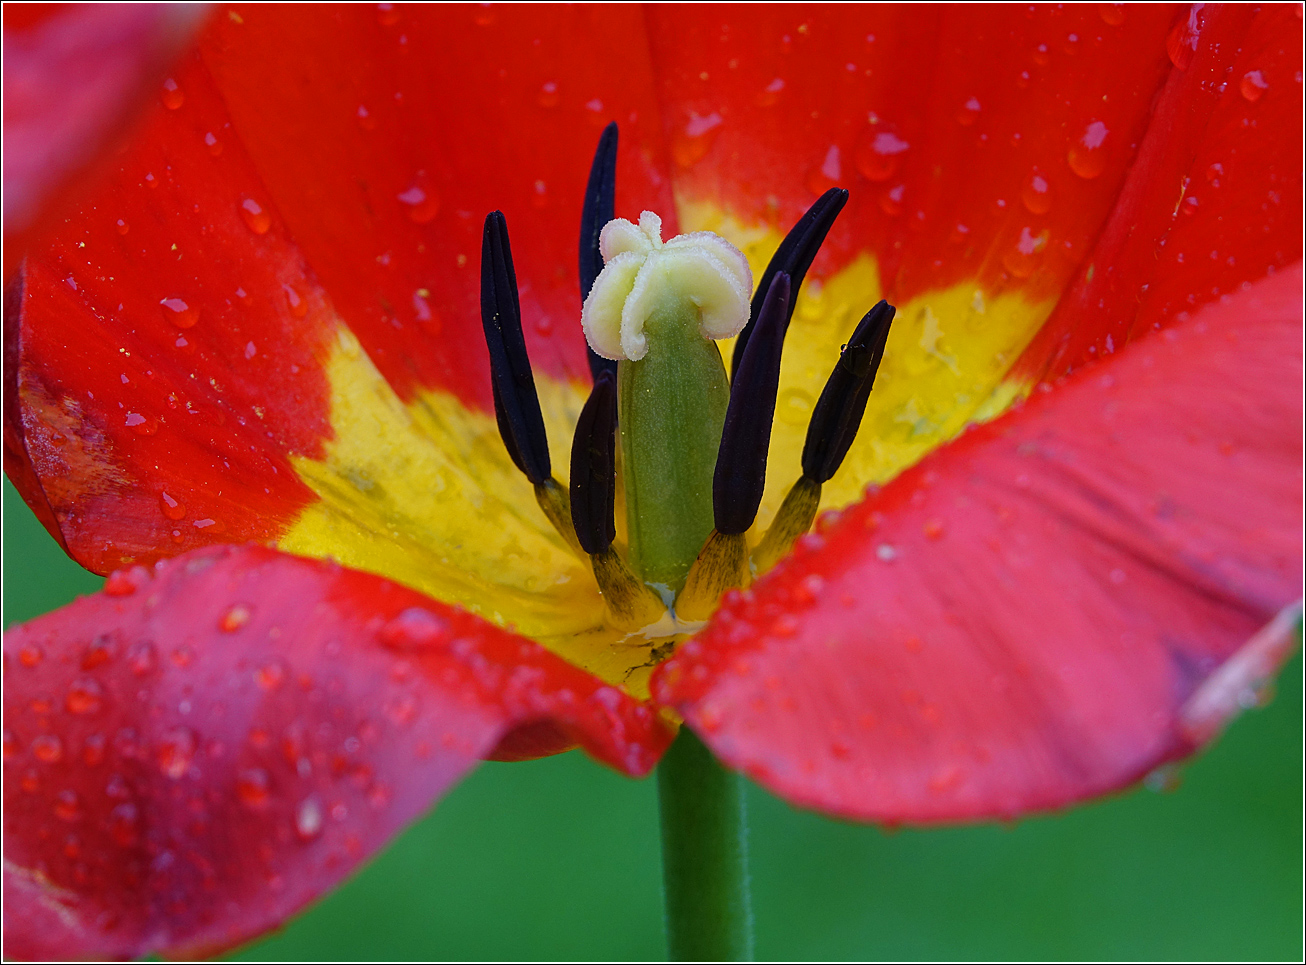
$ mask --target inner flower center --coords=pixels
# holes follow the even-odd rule
[[[577,554],[588,560],[613,628],[656,638],[690,632],[710,616],[724,591],[745,586],[781,558],[814,521],[823,485],[836,472],[858,430],[896,311],[883,300],[866,313],[842,351],[812,413],[802,456],[802,471],[769,527],[753,541],[749,536],[763,493],[784,339],[804,275],[848,196],[834,188],[818,199],[780,245],[754,290],[747,260],[733,245],[709,231],[662,239],[661,217],[645,210],[637,223],[614,218],[616,124],[605,130],[593,163],[583,212],[580,251],[583,326],[595,385],[576,425],[567,491],[552,475],[545,429],[526,351],[506,222],[500,211],[487,215],[482,252],[482,318],[489,351],[496,418],[508,454],[533,485],[543,513]],[[729,379],[716,340],[737,336]],[[624,502],[628,544],[616,543],[615,511]]]

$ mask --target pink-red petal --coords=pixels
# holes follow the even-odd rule
[[[1166,760],[1190,753],[1238,703],[1230,699],[1285,656],[1284,642],[1243,644],[1300,592],[1302,576],[1302,272],[1299,264],[1074,377],[1066,384],[947,446],[800,542],[797,552],[749,592],[729,599],[704,632],[660,669],[652,684],[655,698],[676,708],[722,758],[793,802],[860,819],[925,822],[1007,816],[1061,805],[1122,786]]]
[[[7,281],[26,244],[35,238],[43,216],[48,216],[58,193],[93,161],[130,122],[163,77],[163,72],[184,45],[206,12],[202,5],[94,4],[83,5],[11,4],[4,9],[4,276]]]
[[[5,638],[4,826],[6,955],[25,958],[134,957],[155,952],[200,953],[232,945],[274,926],[345,876],[519,726],[528,734],[564,735],[620,771],[642,775],[652,767],[670,737],[652,711],[515,635],[374,576],[247,546],[204,549],[159,565],[153,574],[140,566],[112,574],[103,591],[10,632]]]

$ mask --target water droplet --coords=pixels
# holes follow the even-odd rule
[[[1015,246],[1003,256],[1003,267],[1014,276],[1021,279],[1029,277],[1037,266],[1040,256],[1046,247],[1049,235],[1046,229],[1035,236],[1028,227],[1023,227]]]
[[[128,651],[126,657],[131,671],[138,676],[143,676],[153,671],[157,664],[157,650],[150,641],[142,641],[133,645]]]
[[[227,610],[220,619],[218,625],[220,630],[227,632],[233,632],[242,628],[249,622],[252,614],[251,608],[244,604],[236,604]]]
[[[1068,162],[1073,172],[1081,178],[1090,179],[1098,177],[1105,167],[1106,156],[1103,145],[1109,131],[1102,121],[1094,121],[1087,125],[1083,134],[1072,144],[1068,154]]]
[[[302,801],[297,809],[295,819],[295,831],[302,841],[311,841],[321,834],[323,823],[323,809],[320,799],[315,795],[311,795]]]
[[[123,847],[129,847],[136,843],[138,836],[139,810],[136,805],[130,802],[125,802],[119,804],[112,809],[109,816],[108,823],[110,832],[116,843]]]
[[[372,115],[364,105],[359,105],[355,115],[359,125],[363,130],[368,131],[374,130],[377,125],[377,121],[374,115]]]
[[[1189,9],[1187,17],[1179,20],[1169,34],[1166,43],[1167,53],[1173,65],[1180,70],[1186,70],[1190,63],[1197,48],[1199,35],[1204,23],[1203,3],[1193,3]]]
[[[842,175],[841,158],[840,151],[837,145],[830,145],[826,152],[821,164],[810,171],[806,179],[806,185],[813,194],[819,195],[840,183]]]
[[[927,538],[933,540],[938,540],[943,536],[945,529],[943,521],[937,518],[932,518],[925,521],[922,527],[922,531]]]
[[[1200,204],[1199,199],[1191,195],[1184,198],[1180,206],[1180,211],[1184,214],[1190,216],[1196,214]]]
[[[254,676],[256,682],[263,690],[275,690],[281,686],[286,676],[285,666],[279,661],[273,661],[256,670]]]
[[[104,735],[96,733],[88,736],[83,744],[82,755],[83,763],[87,766],[96,766],[103,762],[107,745],[107,741]]]
[[[166,491],[160,493],[160,505],[163,515],[167,518],[174,521],[182,519],[186,514],[186,507],[180,502],[171,496]]]
[[[217,156],[222,153],[223,147],[221,143],[211,131],[205,134],[203,140],[211,156]]]
[[[163,88],[161,97],[164,105],[170,110],[176,110],[183,106],[185,99],[185,94],[174,79],[168,78],[163,83]]]
[[[1099,3],[1098,8],[1099,14],[1102,20],[1109,25],[1114,26],[1118,26],[1124,23],[1126,18],[1125,3]]]
[[[293,285],[283,283],[282,287],[285,293],[288,307],[292,315],[297,318],[303,318],[306,314],[308,309],[308,305],[307,301]]]
[[[62,790],[56,796],[53,810],[56,817],[63,821],[70,823],[79,821],[82,817],[81,801],[76,792],[71,790]]]
[[[405,651],[434,647],[447,641],[450,631],[448,621],[424,608],[412,607],[401,612],[386,623],[378,635],[381,643],[392,650]]]
[[[560,101],[560,96],[558,83],[550,81],[543,84],[537,95],[537,101],[541,107],[550,108],[557,106]]]
[[[887,181],[897,170],[904,154],[911,145],[892,131],[869,127],[863,134],[854,152],[854,163],[860,173],[871,181]]]
[[[891,217],[901,214],[902,210],[902,204],[905,193],[905,184],[900,184],[880,194],[878,204],[883,213]]]
[[[188,329],[194,326],[198,321],[198,311],[192,308],[183,299],[176,297],[166,297],[159,302],[163,309],[164,317],[175,326],[182,329]]]
[[[408,188],[397,196],[398,201],[405,206],[409,220],[417,224],[425,224],[433,220],[440,210],[440,197],[429,184],[424,175],[420,171],[418,176]]]
[[[400,18],[400,13],[395,4],[386,2],[377,4],[377,19],[380,24],[384,26],[391,26],[397,23]]]
[[[978,118],[981,111],[981,105],[977,98],[972,96],[959,109],[955,116],[957,122],[963,126],[972,126]]]
[[[40,664],[44,656],[43,650],[38,645],[28,643],[21,646],[18,654],[18,659],[21,665],[28,668],[32,668]]]
[[[240,771],[236,778],[235,788],[237,799],[246,807],[257,811],[267,806],[271,797],[270,781],[269,776],[265,770],[257,768],[252,768]]]
[[[243,219],[251,231],[259,235],[266,234],[271,227],[271,218],[267,212],[258,202],[251,198],[244,198],[240,205],[240,212]]]
[[[1269,86],[1261,70],[1253,70],[1246,73],[1240,81],[1239,89],[1243,98],[1250,102],[1256,102],[1261,98]]]
[[[6,728],[3,732],[3,758],[7,761],[18,753],[19,749],[17,738]]]
[[[69,712],[78,715],[88,715],[98,713],[102,707],[103,690],[97,681],[87,678],[82,678],[73,681],[70,685],[66,698],[65,705]]]
[[[545,207],[548,203],[547,185],[545,181],[538,179],[534,181],[533,192],[531,200],[534,207]]]
[[[1147,774],[1144,780],[1145,786],[1150,790],[1157,793],[1171,793],[1179,789],[1182,783],[1182,774],[1178,766],[1174,764],[1163,764]]]
[[[1022,200],[1027,210],[1035,214],[1044,214],[1051,208],[1051,197],[1048,182],[1038,171],[1034,171],[1026,182],[1022,192]]]
[[[1032,55],[1034,62],[1039,65],[1047,65],[1050,60],[1050,53],[1047,45],[1040,43],[1035,48]]]
[[[132,595],[141,586],[146,584],[150,578],[149,571],[139,565],[114,571],[105,581],[103,591],[107,596],[122,597]]]
[[[159,425],[157,420],[138,413],[127,411],[125,418],[125,425],[133,430],[137,435],[146,436],[151,436],[157,433]]]
[[[156,750],[156,759],[160,769],[165,776],[175,780],[184,776],[193,759],[197,745],[196,734],[188,727],[175,727],[165,733]]]
[[[761,107],[767,107],[774,106],[778,101],[780,93],[785,89],[785,81],[777,77],[767,84],[765,88],[757,94],[756,101],[757,105]]]
[[[691,111],[688,122],[680,129],[673,133],[671,146],[673,159],[680,167],[689,168],[698,163],[709,152],[720,133],[723,121],[721,115],[715,112],[705,115],[700,115]]]
[[[121,236],[127,234],[130,229],[129,224],[122,218],[116,220],[115,227],[117,231]]]
[[[61,759],[63,752],[62,741],[56,735],[48,734],[41,734],[34,738],[31,744],[31,752],[36,759],[44,763],[55,763]]]
[[[158,187],[160,182],[153,174],[152,172],[148,172],[143,178],[145,185],[153,189]]]
[[[485,27],[492,26],[495,21],[495,12],[490,3],[484,2],[477,5],[476,12],[474,16],[474,20],[477,25]]]

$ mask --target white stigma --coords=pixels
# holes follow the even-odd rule
[[[672,301],[687,300],[700,310],[699,332],[707,339],[724,339],[738,334],[749,320],[752,277],[747,261],[739,250],[713,232],[695,232],[677,236],[664,243],[661,239],[661,218],[652,211],[643,211],[637,225],[621,218],[609,222],[601,231],[600,248],[605,264],[582,308],[582,327],[589,345],[599,355],[609,359],[638,361],[648,352],[644,324],[658,307]]]

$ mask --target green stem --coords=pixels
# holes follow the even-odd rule
[[[658,767],[668,956],[675,961],[744,961],[752,959],[752,921],[747,862],[747,830],[742,778],[722,767],[689,727],[684,727]]]

